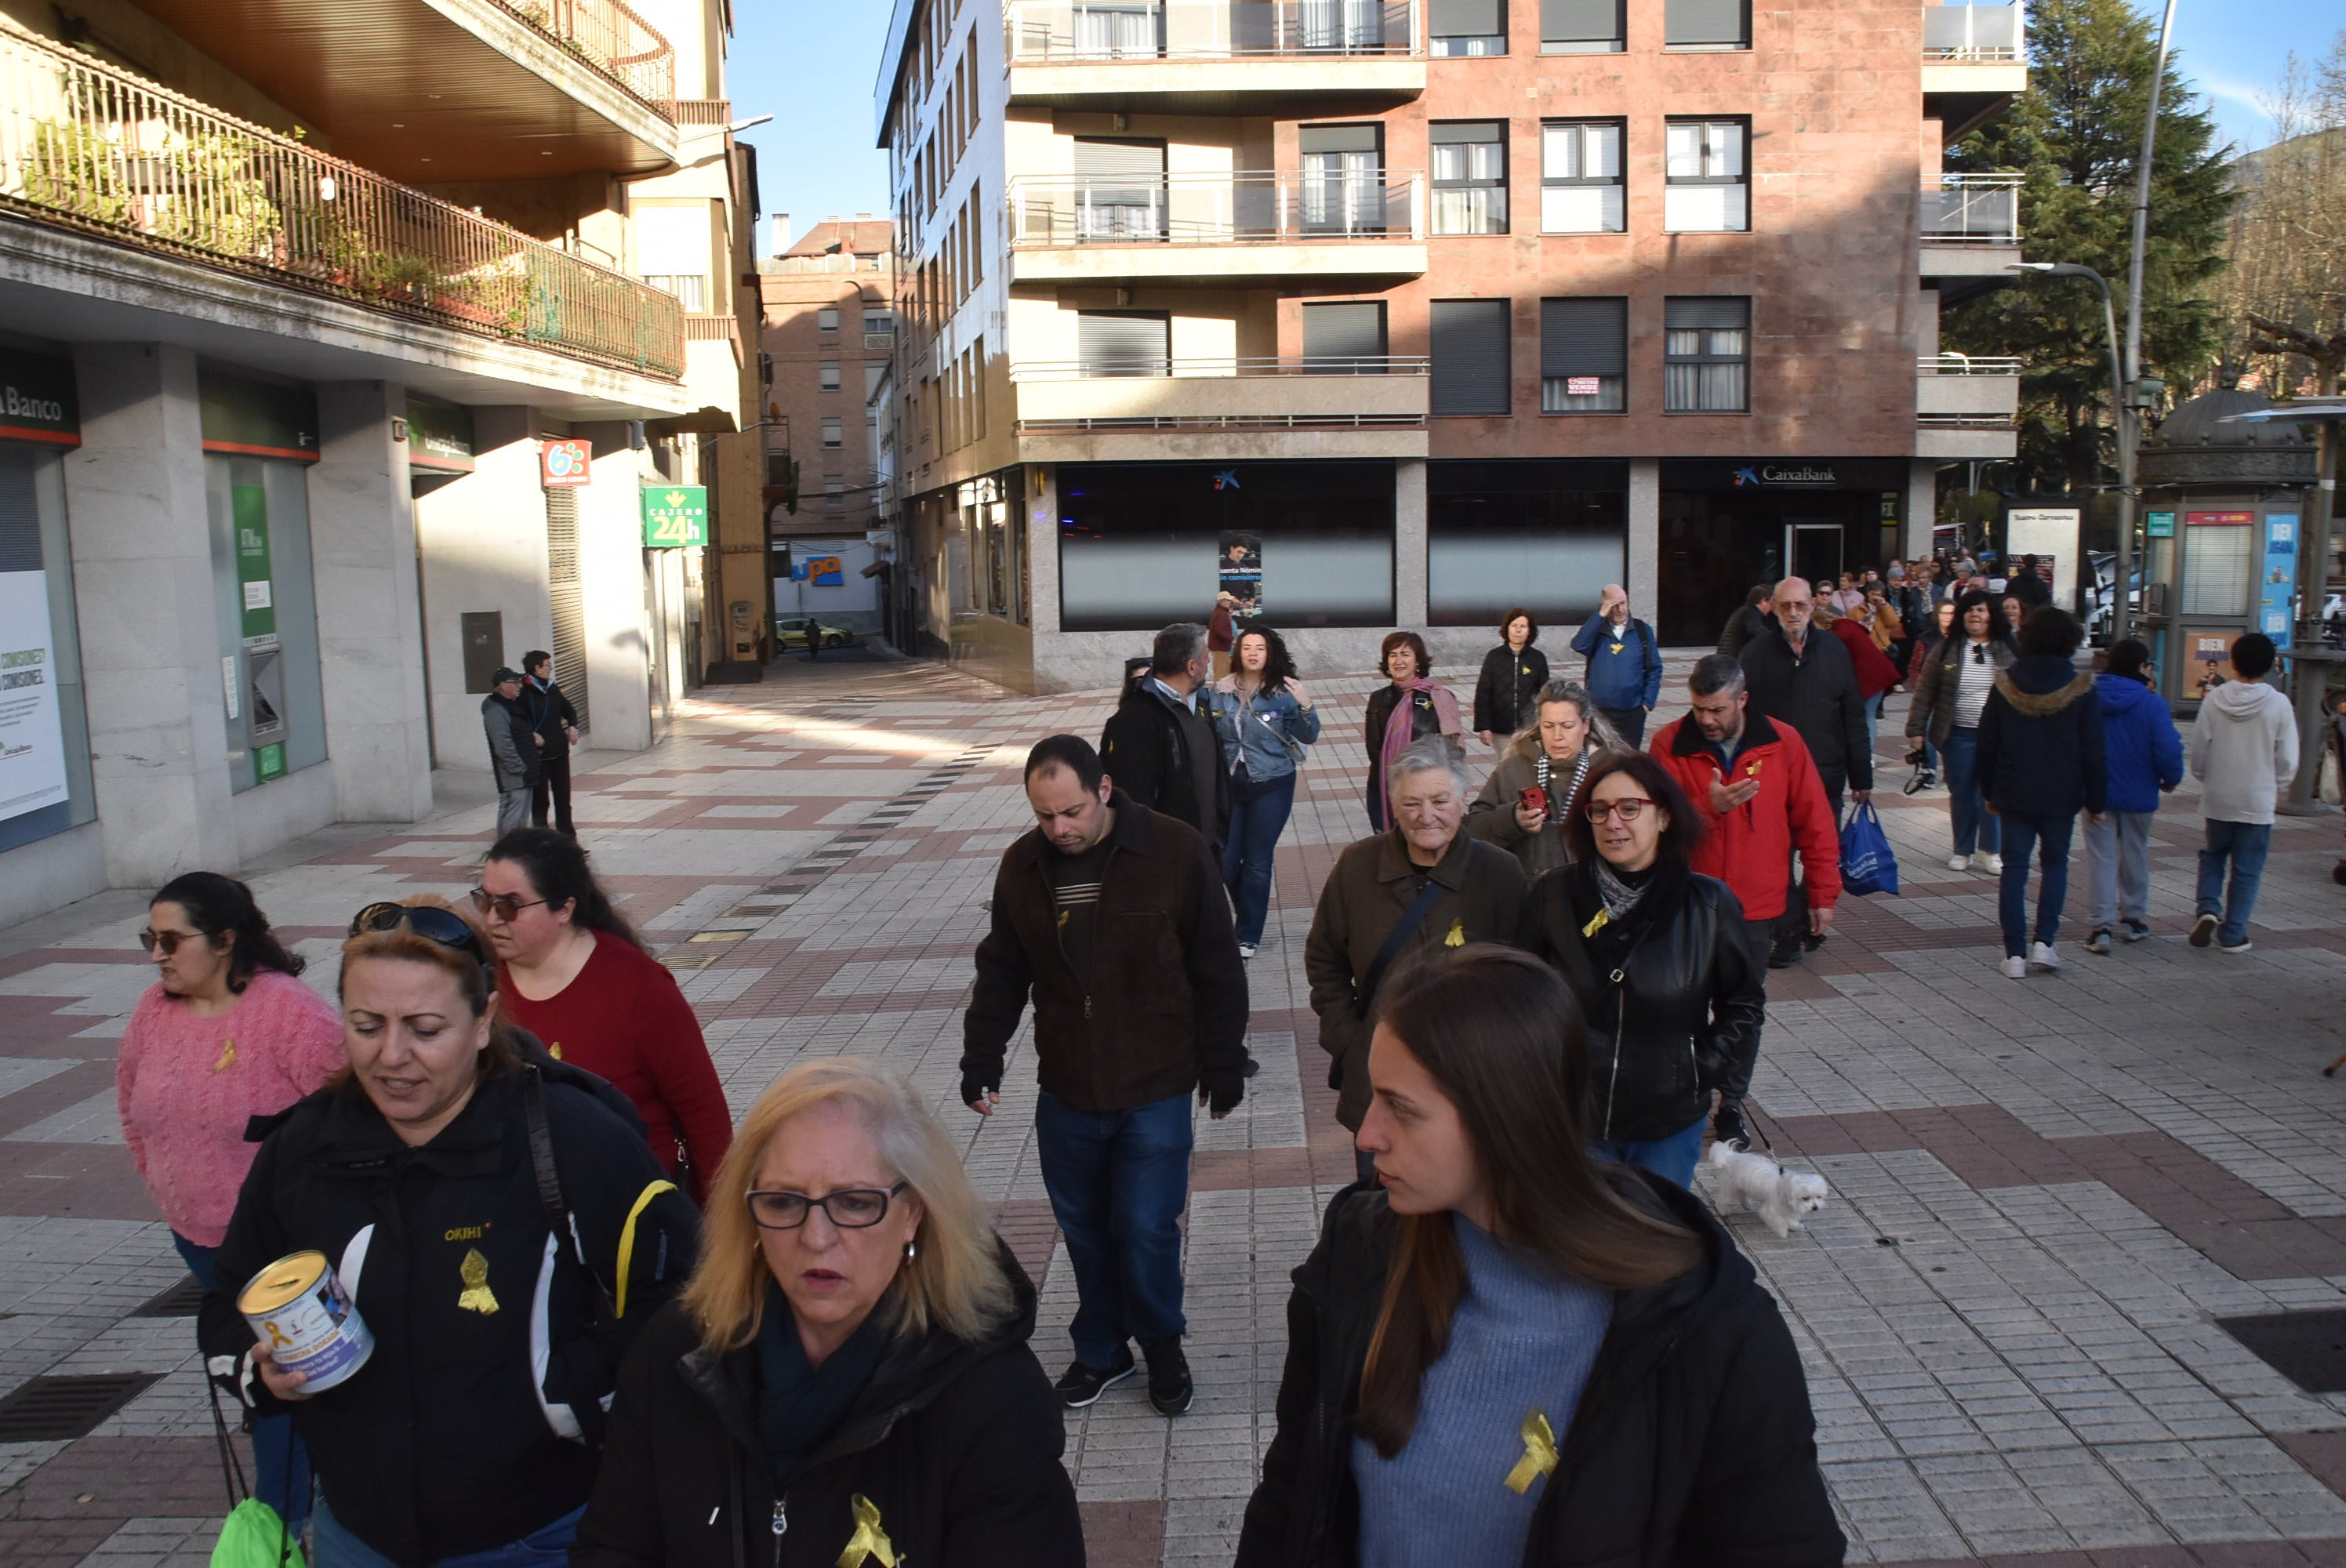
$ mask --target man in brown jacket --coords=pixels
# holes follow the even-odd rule
[[[1076,1359],[1056,1386],[1068,1408],[1083,1408],[1137,1369],[1129,1341],[1137,1338],[1148,1362],[1150,1402],[1168,1417],[1188,1410],[1194,1391],[1184,1353],[1179,1217],[1186,1206],[1195,1092],[1219,1120],[1243,1097],[1248,986],[1217,863],[1194,828],[1136,804],[1116,789],[1091,745],[1062,734],[1037,743],[1025,764],[1025,789],[1038,826],[1005,850],[991,902],[991,929],[975,952],[975,985],[965,1016],[961,1097],[983,1116],[995,1114],[1007,1045],[1032,995],[1039,1087],[1035,1125],[1038,1163],[1076,1278],[1080,1304],[1070,1328]]]
[[[1397,826],[1385,833],[1356,841],[1343,851],[1323,887],[1305,947],[1305,967],[1322,1049],[1332,1058],[1329,1083],[1339,1091],[1339,1119],[1357,1134],[1372,1095],[1367,1069],[1371,1011],[1376,991],[1396,967],[1429,951],[1461,947],[1473,942],[1514,942],[1526,890],[1525,872],[1512,854],[1461,832],[1471,785],[1454,742],[1434,735],[1415,742],[1397,758],[1387,787]],[[1372,1161],[1355,1151],[1360,1180],[1372,1179]]]

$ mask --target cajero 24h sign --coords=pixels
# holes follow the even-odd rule
[[[671,548],[706,545],[709,538],[708,495],[705,485],[667,485],[644,488],[641,493],[644,545],[648,548]]]

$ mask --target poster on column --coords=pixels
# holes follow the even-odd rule
[[[1261,594],[1262,565],[1260,535],[1247,532],[1224,532],[1219,535],[1219,591],[1231,595],[1237,602],[1234,614],[1242,618],[1264,614]]]
[[[0,820],[64,802],[68,794],[57,694],[46,573],[38,571],[0,571]]]
[[[2272,638],[2278,648],[2288,649],[2291,641],[2299,544],[2297,514],[2266,513],[2266,534],[2263,569],[2260,575],[2259,628]]]

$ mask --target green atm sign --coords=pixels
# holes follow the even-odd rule
[[[709,539],[708,491],[704,485],[669,485],[645,488],[641,494],[645,548],[669,548],[707,545]]]

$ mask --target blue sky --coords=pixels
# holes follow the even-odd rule
[[[889,10],[888,0],[740,0],[729,79],[737,117],[772,113],[775,121],[745,134],[759,150],[764,210],[790,212],[797,234],[828,215],[888,214],[885,158],[872,144],[872,91]],[[2175,44],[2186,72],[2211,102],[2223,134],[2247,150],[2267,141],[2271,127],[2255,99],[2279,79],[2290,49],[2310,60],[2324,54],[2346,20],[2340,0],[2178,0]]]

